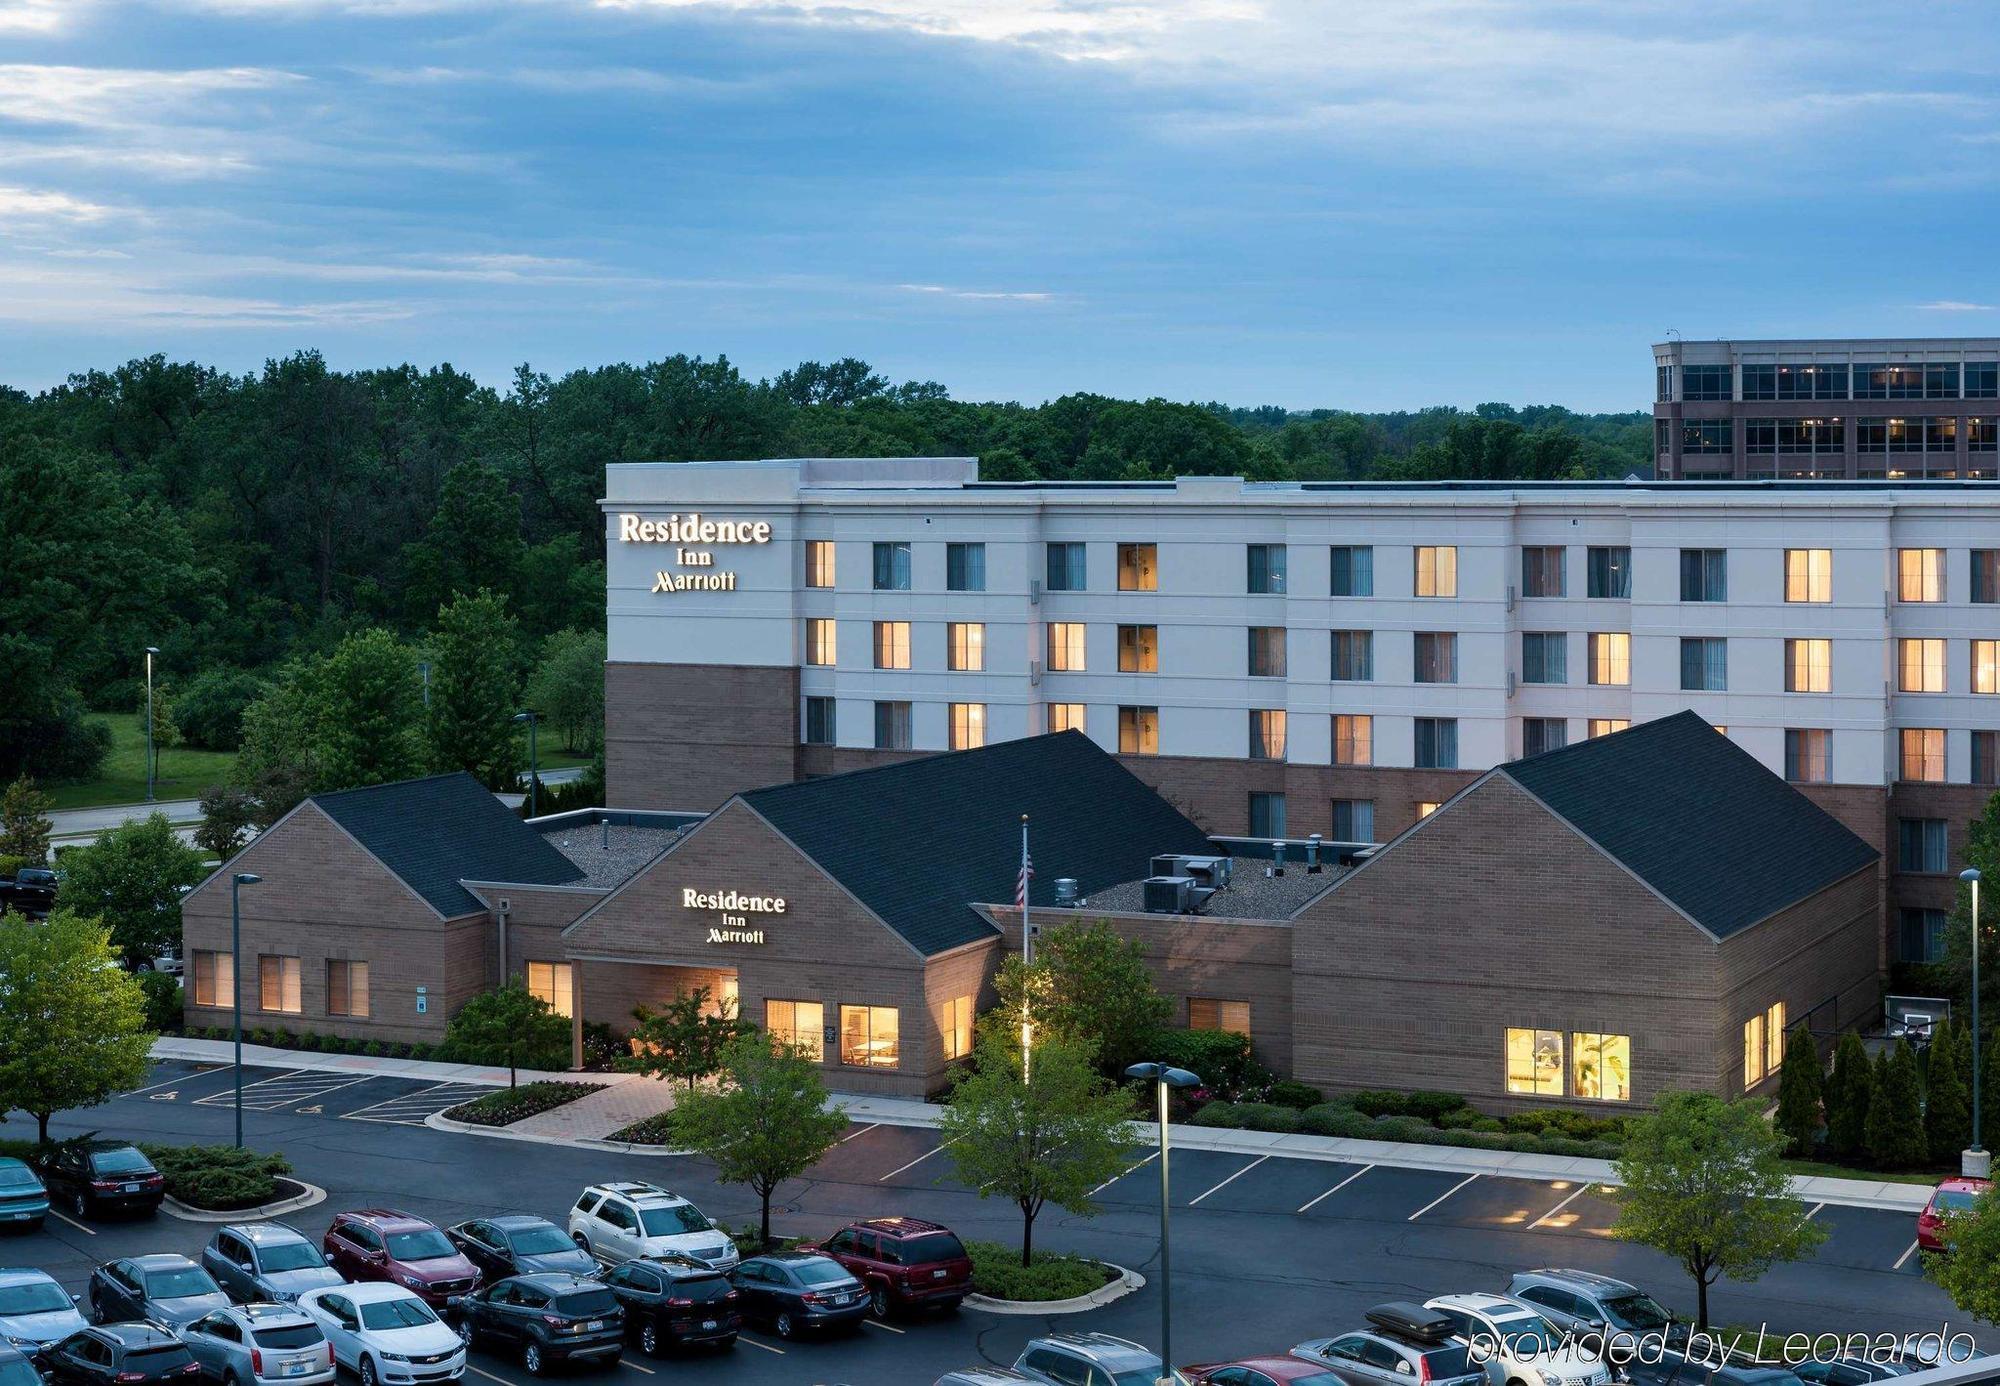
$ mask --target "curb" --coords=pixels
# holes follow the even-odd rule
[[[432,1113],[425,1118],[424,1124],[431,1129],[468,1134],[525,1143],[597,1150],[612,1153],[651,1156],[686,1156],[693,1152],[684,1150],[591,1138],[563,1137],[511,1131],[507,1128],[460,1122],[445,1117],[440,1113]]]
[[[163,1198],[161,1207],[168,1215],[184,1221],[215,1224],[260,1221],[320,1203],[328,1197],[326,1191],[322,1188],[288,1176],[281,1176],[301,1186],[304,1192],[291,1198],[247,1209],[216,1211],[197,1209],[170,1196]]]
[[[962,1302],[963,1307],[993,1314],[1019,1316],[1063,1315],[1087,1312],[1111,1303],[1142,1288],[1147,1282],[1140,1273],[1100,1260],[1101,1265],[1119,1272],[1118,1277],[1101,1288],[1086,1295],[1064,1300],[1039,1302],[1002,1300],[978,1294],[968,1294]]]

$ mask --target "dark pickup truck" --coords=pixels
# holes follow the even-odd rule
[[[0,914],[11,910],[35,917],[45,916],[54,906],[57,892],[57,877],[51,869],[36,867],[22,867],[11,877],[0,877]]]

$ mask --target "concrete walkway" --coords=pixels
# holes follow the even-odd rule
[[[635,1081],[616,1082],[583,1098],[512,1124],[506,1129],[513,1134],[564,1142],[603,1141],[631,1124],[670,1111],[675,1103],[675,1088],[668,1082],[646,1078]],[[609,1076],[631,1079],[634,1075],[571,1075],[575,1079],[597,1082]]]

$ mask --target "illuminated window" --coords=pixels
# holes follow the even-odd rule
[[[1509,1028],[1505,1031],[1505,1086],[1508,1093],[1558,1097],[1564,1095],[1564,1061],[1562,1032],[1549,1030]]]
[[[878,669],[908,669],[910,665],[910,626],[908,622],[878,621],[873,623],[874,647],[874,667]]]
[[[1119,711],[1119,749],[1121,753],[1151,755],[1158,753],[1158,707],[1120,706]]]
[[[1086,729],[1086,705],[1082,703],[1053,703],[1047,705],[1047,730],[1051,733],[1073,730],[1081,732]]]
[[[1609,633],[1591,633],[1588,637],[1589,682],[1593,685],[1626,686],[1630,684],[1630,633],[1613,632]]]
[[[1746,1091],[1777,1073],[1782,1064],[1785,1029],[1785,1004],[1779,1002],[1745,1022],[1743,1029],[1743,1078]]]
[[[301,979],[301,961],[297,956],[275,955],[261,955],[259,959],[260,975],[260,1009],[269,1012],[297,1014],[302,1012]]]
[[[1564,549],[1559,546],[1529,546],[1522,549],[1522,596],[1529,598],[1557,598],[1565,596]]]
[[[1988,639],[1971,640],[1971,680],[1973,692],[1977,694],[2000,694],[2000,640]]]
[[[911,586],[911,544],[904,542],[877,542],[873,544],[873,589],[907,591]]]
[[[1048,666],[1051,672],[1083,672],[1086,667],[1086,626],[1081,623],[1058,623],[1048,625]]]
[[[1449,598],[1457,596],[1457,548],[1453,546],[1419,547],[1415,549],[1414,591],[1416,596]]]
[[[329,1015],[366,1018],[369,1014],[369,966],[366,961],[331,959],[327,963],[327,1011]]]
[[[1253,677],[1284,678],[1287,674],[1287,640],[1285,627],[1250,627],[1248,631],[1248,674]]]
[[[835,586],[835,544],[831,541],[808,541],[806,547],[806,581],[809,588],[830,589]]]
[[[821,1002],[769,999],[766,1003],[766,1029],[773,1038],[795,1048],[814,1063],[823,1060],[824,1034],[824,1006]]]
[[[1592,739],[1626,730],[1630,724],[1627,718],[1588,718],[1587,729],[1588,737]]]
[[[1247,546],[1247,591],[1253,594],[1281,594],[1286,591],[1287,567],[1286,546],[1281,544],[1255,544]]]
[[[1945,735],[1943,729],[1927,729],[1905,728],[1900,732],[1900,779],[1916,782],[1943,782],[1945,778]]]
[[[965,1057],[971,1053],[973,1030],[973,997],[966,995],[946,1000],[939,1005],[937,1015],[939,1029],[943,1044],[943,1056],[947,1061]]]
[[[1630,1101],[1630,1036],[1581,1032],[1571,1032],[1571,1067],[1573,1095],[1577,1098],[1616,1101]]]
[[[194,1004],[198,1006],[230,1007],[234,1005],[234,958],[232,953],[197,949],[191,959]]]
[[[1190,997],[1188,1001],[1188,1024],[1190,1029],[1224,1031],[1246,1036],[1251,1034],[1250,1005],[1248,1001]]]
[[[1766,1013],[1767,1070],[1777,1072],[1782,1065],[1786,1031],[1786,1005],[1781,1001],[1773,1004]]]
[[[839,1007],[840,1021],[840,1059],[842,1064],[852,1066],[891,1068],[899,1066],[899,1013],[896,1008],[849,1005]]]
[[[1122,543],[1117,546],[1118,589],[1122,591],[1156,591],[1158,586],[1157,547],[1150,543]]]
[[[526,966],[526,984],[530,994],[548,1004],[556,1014],[567,1017],[573,1015],[573,965],[567,962],[543,962],[529,961]]]
[[[1946,690],[1946,643],[1943,639],[1925,638],[1905,638],[1898,641],[1899,690],[1903,692],[1940,693]]]
[[[982,703],[951,703],[949,707],[950,734],[949,749],[954,750],[975,749],[986,745],[986,705]]]
[[[1372,764],[1372,715],[1336,714],[1334,718],[1334,764],[1365,766]]]
[[[1935,548],[1904,548],[1898,550],[1898,599],[1903,602],[1940,602],[1944,600],[1944,550]]]
[[[955,671],[980,671],[984,669],[984,651],[985,627],[983,623],[954,622],[948,623],[947,632],[948,669]]]
[[[1415,681],[1421,683],[1457,683],[1456,637],[1454,633],[1416,632],[1413,637],[1413,668]]]
[[[1419,801],[1416,806],[1417,819],[1421,820],[1427,818],[1436,812],[1441,806],[1440,801]]]
[[[1831,601],[1831,551],[1826,549],[1787,549],[1784,554],[1785,574],[1785,600],[1789,603],[1827,603]]]
[[[1119,668],[1120,672],[1158,672],[1157,626],[1120,625],[1118,629],[1118,646]]]
[[[1790,728],[1785,730],[1785,779],[1799,783],[1824,783],[1830,779],[1830,729]]]
[[[1788,692],[1824,693],[1830,691],[1831,675],[1831,641],[1824,639],[1788,639],[1784,641],[1785,687]]]
[[[1286,726],[1287,716],[1285,710],[1257,709],[1249,712],[1249,759],[1284,760],[1286,751]]]
[[[809,618],[806,623],[806,664],[813,666],[834,666],[837,662],[836,621],[828,618]]]
[[[1338,681],[1372,681],[1372,631],[1332,631],[1331,679]]]

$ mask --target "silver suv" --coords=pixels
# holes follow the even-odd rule
[[[1632,1284],[1591,1272],[1571,1269],[1540,1269],[1514,1273],[1505,1292],[1512,1298],[1531,1304],[1558,1328],[1577,1332],[1667,1333],[1674,1322],[1670,1313]]]
[[[1031,1381],[1061,1386],[1154,1386],[1162,1377],[1161,1359],[1140,1344],[1099,1332],[1057,1333],[1029,1340],[1013,1367]],[[1171,1379],[1184,1384],[1186,1380],[1176,1371]]]
[[[1453,1340],[1456,1324],[1439,1312],[1406,1302],[1392,1302],[1371,1308],[1365,1316],[1369,1327],[1329,1338],[1309,1340],[1293,1348],[1292,1355],[1328,1368],[1350,1386],[1408,1386],[1417,1381],[1432,1386],[1488,1386],[1485,1368],[1472,1362],[1467,1347]]]
[[[293,1302],[304,1291],[344,1283],[343,1276],[328,1265],[318,1246],[295,1229],[280,1223],[235,1224],[218,1228],[201,1254],[201,1264],[236,1303],[259,1301]]]
[[[326,1386],[334,1381],[336,1372],[331,1346],[315,1322],[292,1304],[254,1303],[215,1311],[184,1327],[181,1337],[207,1379],[229,1386],[275,1386],[282,1381],[301,1386]]]
[[[679,1254],[726,1272],[736,1267],[741,1259],[734,1242],[684,1197],[644,1182],[612,1182],[588,1187],[574,1204],[568,1219],[568,1230],[574,1243],[610,1266],[639,1258]]]

